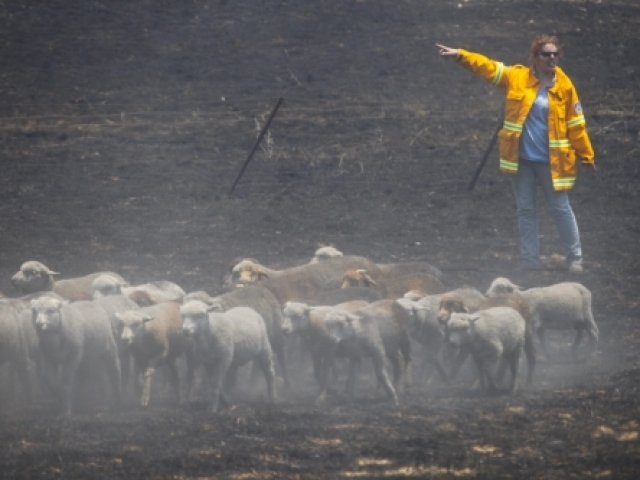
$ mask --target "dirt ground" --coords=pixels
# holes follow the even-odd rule
[[[2,478],[407,478],[637,478],[640,470],[640,326],[639,183],[640,177],[640,7],[636,0],[569,1],[431,0],[269,0],[115,0],[109,1],[50,0],[0,3],[0,162],[0,290],[15,296],[9,280],[25,260],[37,259],[67,278],[101,270],[117,271],[132,283],[170,279],[189,291],[219,292],[222,277],[234,257],[251,256],[269,265],[308,261],[319,244],[332,244],[347,254],[364,255],[380,263],[419,260],[441,267],[447,287],[472,286],[484,291],[495,277],[505,275],[526,288],[577,279],[590,289],[601,339],[596,357],[570,362],[571,333],[550,335],[555,361],[540,358],[535,383],[511,396],[487,397],[472,390],[468,373],[451,384],[425,382],[417,349],[414,388],[401,396],[398,409],[392,409],[365,369],[352,402],[342,398],[340,384],[324,405],[314,405],[315,386],[307,364],[296,359],[293,389],[285,391],[280,381],[277,404],[268,406],[261,381],[252,391],[246,378],[234,394],[234,406],[212,417],[201,401],[178,407],[158,375],[150,407],[142,410],[131,395],[117,412],[99,402],[63,418],[45,390],[32,402],[11,399],[5,383],[0,400],[0,469]],[[508,64],[525,63],[530,40],[542,33],[558,34],[567,54],[560,62],[579,90],[596,156],[597,172],[581,171],[571,198],[582,234],[586,274],[576,278],[562,268],[556,230],[541,206],[544,270],[526,275],[513,273],[518,261],[515,209],[507,178],[498,172],[495,151],[472,194],[467,193],[468,182],[491,137],[503,103],[502,93],[437,54],[435,42],[479,51]],[[230,189],[273,107],[281,96],[284,100],[266,137],[231,196]]]

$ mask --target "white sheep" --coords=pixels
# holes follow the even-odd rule
[[[573,357],[577,358],[577,351],[585,331],[590,340],[592,354],[596,352],[599,332],[592,313],[592,294],[584,285],[574,282],[565,282],[543,287],[538,287],[522,290],[506,278],[499,277],[492,282],[487,292],[487,296],[494,296],[506,293],[518,293],[527,301],[531,309],[532,328],[537,334],[547,358],[551,358],[545,342],[544,334],[546,329],[555,330],[576,330],[576,335],[571,352]]]
[[[429,295],[417,301],[407,297],[400,298],[396,301],[407,311],[409,320],[408,325],[411,338],[424,347],[425,355],[425,360],[434,367],[443,381],[447,381],[448,377],[440,360],[439,355],[445,343],[445,336],[438,319],[439,304],[441,295]]]
[[[13,286],[24,295],[32,293],[47,291],[51,291],[70,301],[85,300],[91,300],[93,297],[92,281],[100,275],[107,274],[124,282],[124,279],[117,274],[112,272],[98,272],[82,277],[68,279],[64,279],[56,281],[53,277],[60,274],[51,270],[39,261],[29,261],[22,264],[19,271],[11,278]]]
[[[156,281],[133,286],[122,280],[109,274],[105,274],[99,276],[94,279],[92,284],[93,292],[93,298],[98,298],[111,295],[122,295],[127,297],[136,302],[140,306],[148,306],[159,303],[169,301],[180,301],[186,294],[182,288],[173,282],[165,281]]]
[[[0,366],[8,364],[11,369],[10,373],[12,381],[10,394],[13,396],[14,392],[13,378],[17,376],[22,389],[22,393],[27,400],[31,400],[32,393],[29,375],[29,353],[27,341],[18,312],[12,308],[9,303],[0,301]]]
[[[356,373],[362,358],[368,357],[372,359],[378,383],[383,386],[394,405],[399,404],[395,386],[399,386],[403,376],[409,385],[411,376],[411,347],[408,329],[407,312],[395,301],[386,299],[375,302],[352,313],[342,310],[334,309],[325,316],[325,323],[331,337],[337,344],[342,344],[347,348],[350,364],[349,374],[346,386],[346,394],[352,397],[355,385]],[[392,385],[385,368],[385,357],[390,361],[394,372],[394,381]]]
[[[169,375],[169,380],[174,390],[178,403],[181,403],[180,384],[176,360],[181,354],[186,354],[187,360],[187,397],[190,397],[196,363],[192,341],[183,335],[179,304],[175,302],[164,302],[159,304],[115,314],[120,323],[121,337],[126,344],[134,361],[135,378],[137,388],[140,374],[144,376],[143,388],[140,399],[141,406],[148,407],[150,400],[151,384],[154,373],[158,366],[164,365]]]
[[[250,307],[261,315],[265,323],[271,347],[281,369],[285,388],[290,388],[290,381],[285,352],[285,340],[282,330],[283,318],[280,304],[276,298],[269,290],[257,285],[251,285],[213,297],[201,291],[189,293],[183,300],[184,305],[190,300],[200,300],[210,306],[213,310],[221,313],[235,307]]]
[[[311,354],[313,364],[314,376],[320,387],[317,401],[321,401],[326,394],[328,379],[328,374],[332,367],[336,352],[336,346],[329,334],[324,320],[327,314],[335,309],[351,312],[367,305],[367,301],[355,300],[332,306],[312,306],[299,302],[287,302],[283,310],[284,319],[283,330],[284,334],[296,334],[301,338],[304,349]]]
[[[38,335],[32,320],[31,301],[37,298],[44,296],[64,300],[60,296],[52,292],[38,292],[21,297],[15,298],[1,298],[0,303],[2,311],[6,307],[13,310],[18,317],[18,323],[21,330],[20,334],[24,341],[23,345],[25,349],[28,361],[28,365],[29,377],[31,377],[31,366],[35,364],[38,379],[42,379],[42,366]],[[21,377],[20,380],[23,390],[29,395],[28,390],[31,390],[31,385],[26,385]],[[22,353],[18,353],[18,364],[21,370]],[[11,371],[12,375],[12,382],[17,370],[15,366]],[[7,351],[13,350],[7,347]],[[8,361],[12,364],[12,359]]]
[[[275,398],[274,372],[272,354],[264,321],[258,312],[248,307],[238,307],[232,308],[223,313],[213,311],[212,307],[199,300],[190,300],[180,308],[184,334],[193,339],[198,356],[208,374],[211,386],[211,394],[209,410],[213,413],[217,413],[220,400],[227,405],[230,405],[226,395],[235,384],[238,368],[252,361],[259,365],[265,377],[269,399],[273,402]]]
[[[76,381],[76,375],[81,364],[88,361],[106,368],[113,391],[116,405],[120,400],[120,366],[117,348],[110,320],[105,310],[91,301],[81,301],[70,303],[46,295],[31,301],[31,306],[34,324],[38,333],[40,349],[43,357],[43,374],[45,382],[60,400],[65,414],[70,414],[72,409],[72,396]]]
[[[490,391],[496,391],[496,386],[493,375],[493,368],[500,359],[504,359],[510,368],[511,374],[510,392],[515,391],[520,356],[525,340],[525,320],[516,310],[510,307],[494,307],[471,314],[465,313],[453,313],[447,324],[449,342],[459,348],[469,348],[478,371],[481,387]]]
[[[452,313],[472,313],[494,307],[510,307],[518,311],[525,320],[526,324],[524,349],[528,364],[527,385],[532,382],[535,369],[536,359],[536,355],[533,336],[533,323],[529,303],[520,295],[512,293],[502,294],[491,297],[485,297],[469,299],[455,290],[442,295],[440,299],[440,307],[438,319],[444,329]],[[454,378],[458,370],[462,365],[467,357],[469,352],[462,349],[456,358],[450,374],[450,379]]]
[[[309,263],[316,263],[327,260],[331,258],[344,256],[342,252],[332,246],[324,246],[319,248],[315,251],[314,256]]]
[[[139,307],[134,301],[127,297],[122,295],[111,294],[106,296],[95,299],[94,302],[106,311],[111,322],[118,351],[121,369],[121,379],[122,391],[126,390],[130,380],[131,362],[131,357],[129,349],[122,339],[121,323],[115,314],[120,314],[130,310],[138,309]]]

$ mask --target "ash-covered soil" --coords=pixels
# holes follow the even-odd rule
[[[55,0],[0,3],[0,120],[2,136],[0,191],[0,290],[15,296],[9,280],[24,260],[37,259],[68,278],[100,270],[115,270],[133,283],[170,279],[189,291],[219,292],[223,275],[235,257],[254,257],[269,265],[308,261],[319,244],[333,244],[345,253],[363,255],[381,263],[417,260],[431,262],[443,270],[447,287],[472,286],[484,291],[496,276],[507,276],[526,288],[577,279],[593,291],[593,310],[601,335],[597,356],[570,362],[570,332],[549,335],[555,361],[540,360],[534,384],[510,396],[486,397],[472,390],[470,370],[449,386],[435,379],[426,384],[419,350],[415,351],[414,389],[402,395],[399,409],[391,409],[365,367],[353,401],[345,401],[338,383],[324,405],[314,405],[315,385],[308,365],[293,348],[294,384],[289,392],[279,383],[277,404],[268,406],[263,383],[243,376],[233,397],[235,406],[211,417],[200,400],[179,407],[158,373],[150,407],[141,410],[131,394],[116,412],[94,394],[73,416],[59,417],[49,394],[42,390],[32,402],[11,398],[5,371],[0,396],[0,469],[3,478],[376,478],[637,478],[640,467],[639,362],[640,284],[638,190],[640,175],[639,117],[640,7],[635,1],[456,1],[388,0],[304,1],[194,0],[84,2]],[[437,55],[436,42],[479,51],[510,64],[525,62],[530,41],[542,32],[559,35],[567,56],[560,63],[578,88],[596,153],[597,171],[582,171],[571,197],[582,234],[586,274],[570,277],[557,260],[561,252],[554,226],[541,206],[545,270],[526,275],[512,273],[518,263],[515,209],[507,178],[498,172],[495,151],[472,194],[467,193],[468,182],[491,137],[502,106],[502,93]],[[268,133],[231,196],[228,192],[278,98],[285,98]]]

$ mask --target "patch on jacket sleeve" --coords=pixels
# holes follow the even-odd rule
[[[582,110],[581,104],[578,100],[577,102],[575,102],[573,106],[576,113],[580,115],[583,113]]]

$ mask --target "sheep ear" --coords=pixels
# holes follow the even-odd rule
[[[217,310],[216,306],[212,305],[207,305],[206,312],[209,313],[217,311]]]
[[[267,278],[269,278],[269,274],[260,266],[261,267],[256,268],[256,274],[257,274],[259,279],[261,280]]]
[[[364,270],[363,277],[363,278],[368,285],[378,286],[377,285],[377,284]]]
[[[59,274],[61,273],[57,272],[47,269],[47,271],[45,273],[49,275],[61,275]]]
[[[470,313],[469,310],[469,308],[465,305],[463,303],[462,308],[465,314],[466,313]]]
[[[155,318],[154,316],[146,315],[142,320],[143,323],[147,323]]]

